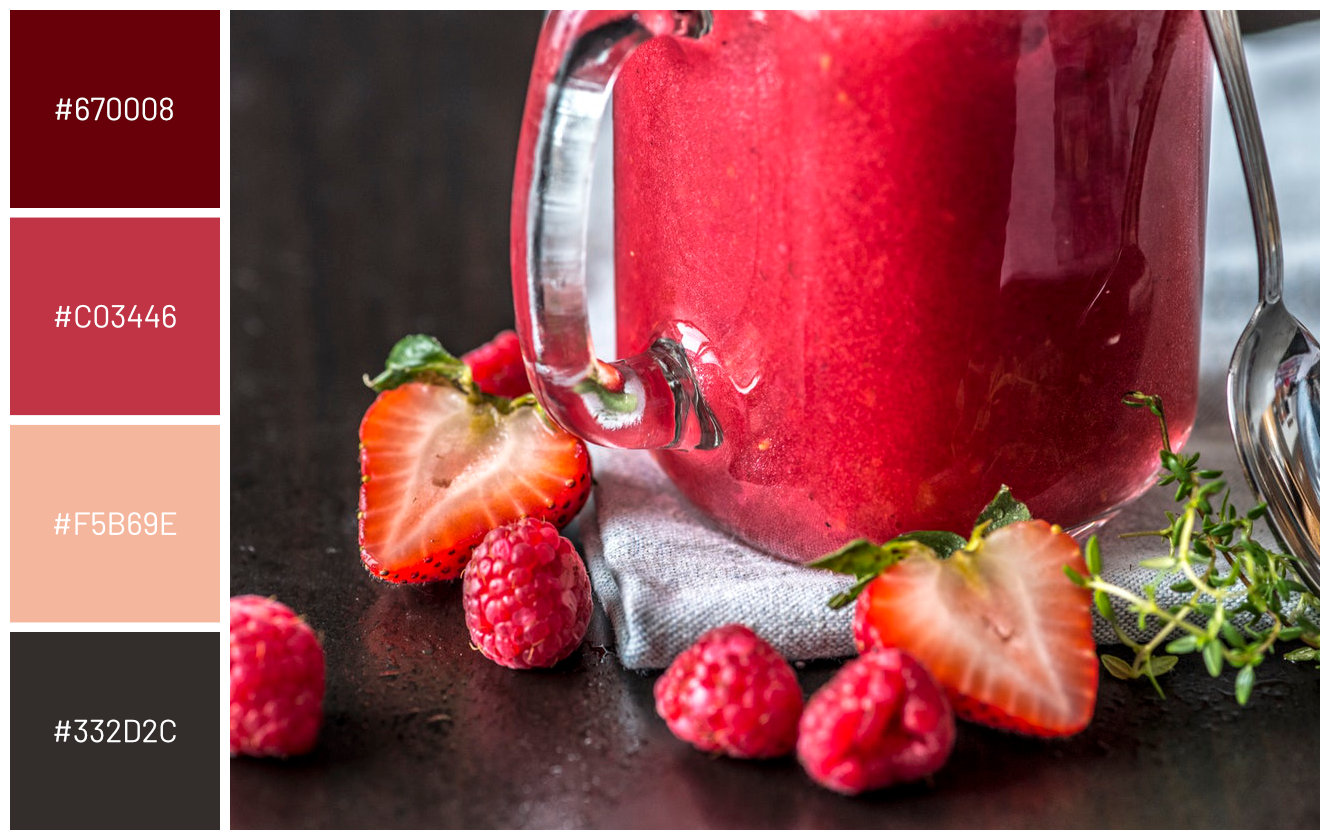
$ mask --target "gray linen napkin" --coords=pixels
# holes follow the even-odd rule
[[[593,510],[582,526],[592,585],[614,628],[619,658],[629,668],[661,668],[705,630],[729,622],[745,622],[791,660],[844,657],[853,654],[850,629],[852,610],[830,611],[826,600],[846,586],[849,578],[771,558],[726,535],[687,502],[673,487],[648,453],[593,449],[597,485]],[[1319,335],[1319,28],[1315,22],[1247,39],[1248,56],[1273,173],[1284,236],[1287,304]],[[1225,399],[1225,376],[1232,349],[1256,302],[1256,259],[1247,200],[1226,106],[1216,82],[1214,110],[1202,348],[1201,396],[1197,424],[1185,451],[1201,453],[1204,465],[1224,470],[1239,507],[1252,503],[1229,435]],[[1121,533],[1164,527],[1163,511],[1174,508],[1171,491],[1155,488],[1129,506],[1101,532],[1106,577],[1137,592],[1156,575],[1137,566],[1140,560],[1158,554],[1164,543],[1148,538],[1118,540]],[[602,297],[594,330],[599,348],[613,346],[605,337],[609,310]],[[603,274],[608,243],[603,229],[593,233],[592,246]],[[1095,637],[1101,643],[1115,641],[1110,627],[1096,615]],[[606,178],[598,182],[603,201]]]

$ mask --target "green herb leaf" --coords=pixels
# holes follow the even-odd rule
[[[1248,601],[1257,613],[1261,613],[1265,612],[1269,609],[1268,602],[1256,588],[1251,588],[1248,593]]]
[[[1064,566],[1063,570],[1065,575],[1071,580],[1071,582],[1080,587],[1083,587],[1087,585],[1087,579],[1077,571],[1070,566]]]
[[[1221,626],[1220,630],[1222,635],[1230,647],[1240,647],[1244,645],[1246,641],[1234,626],[1229,621],[1224,621]]]
[[[1248,664],[1243,667],[1239,672],[1235,682],[1235,695],[1237,702],[1241,705],[1246,705],[1251,694],[1254,683],[1254,670],[1252,665]]]
[[[1298,662],[1303,661],[1319,661],[1319,649],[1308,646],[1290,651],[1284,655],[1284,659],[1288,661]]]
[[[1085,550],[1085,558],[1088,571],[1093,575],[1100,575],[1102,567],[1102,560],[1100,548],[1097,535],[1093,535],[1088,541]]]
[[[1168,570],[1177,565],[1177,558],[1171,557],[1160,557],[1152,558],[1139,562],[1141,567],[1154,570]]]
[[[988,523],[982,534],[986,535],[1015,522],[1028,521],[1033,518],[1027,506],[1015,499],[1006,485],[1002,485],[994,499],[983,510],[976,521],[976,528],[980,525]]]
[[[1105,654],[1101,656],[1101,661],[1108,672],[1113,676],[1119,679],[1132,679],[1138,676],[1129,664],[1120,658],[1109,654]]]
[[[1150,657],[1147,667],[1147,672],[1152,676],[1159,676],[1172,670],[1176,665],[1179,660],[1177,656],[1165,655],[1161,656]]]
[[[1218,677],[1222,670],[1224,662],[1224,650],[1222,644],[1217,639],[1213,639],[1206,643],[1202,651],[1204,662],[1208,671],[1212,677]]]
[[[1107,593],[1102,590],[1095,590],[1093,600],[1097,610],[1104,618],[1111,621],[1114,617],[1113,609]]]
[[[1195,652],[1198,648],[1198,644],[1196,638],[1192,636],[1185,636],[1173,640],[1166,645],[1165,649],[1168,653],[1175,654],[1186,654]]]
[[[1221,471],[1199,466],[1200,453],[1184,454],[1173,452],[1160,398],[1134,391],[1123,398],[1125,405],[1147,408],[1158,420],[1161,440],[1159,486],[1175,485],[1174,498],[1183,505],[1180,511],[1164,511],[1168,527],[1158,531],[1146,530],[1123,536],[1165,538],[1168,553],[1141,561],[1140,566],[1159,572],[1136,595],[1107,584],[1100,575],[1092,544],[1086,546],[1088,576],[1064,569],[1072,582],[1095,591],[1095,609],[1105,612],[1102,594],[1118,612],[1134,615],[1136,627],[1144,634],[1151,621],[1179,631],[1170,642],[1160,633],[1141,644],[1119,634],[1141,664],[1137,670],[1159,690],[1155,677],[1173,667],[1177,656],[1200,653],[1208,672],[1217,678],[1228,664],[1239,671],[1234,690],[1240,704],[1248,702],[1255,671],[1277,641],[1302,640],[1306,646],[1285,654],[1287,660],[1319,662],[1319,598],[1299,583],[1292,556],[1263,547],[1254,537],[1254,525],[1268,514],[1264,502],[1240,515]],[[1166,607],[1155,599],[1160,584],[1186,598]],[[1124,672],[1124,662],[1104,664]],[[1160,645],[1170,656],[1154,656]]]
[[[367,375],[364,379],[366,385],[378,392],[398,387],[409,382],[420,381],[436,384],[450,383],[466,389],[471,385],[470,369],[463,362],[446,351],[437,339],[426,335],[408,335],[397,342],[391,350],[385,363],[385,370],[371,380]]]
[[[1288,580],[1281,580],[1275,582],[1275,590],[1279,598],[1287,600],[1291,597],[1291,588]]]

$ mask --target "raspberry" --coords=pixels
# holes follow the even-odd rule
[[[242,595],[230,599],[230,750],[232,754],[284,757],[306,753],[313,748],[321,724],[325,674],[323,649],[311,628],[287,606],[275,600],[255,595]]]
[[[874,648],[846,665],[810,699],[799,725],[798,759],[808,773],[817,783],[845,795],[919,779],[936,771],[945,763],[955,741],[955,720],[948,701],[927,670],[907,654],[895,648]]]
[[[526,373],[518,337],[511,329],[499,333],[489,342],[465,354],[461,360],[470,367],[473,381],[486,393],[509,398],[515,398],[531,391]]]
[[[676,736],[703,751],[724,754],[738,758],[769,758],[787,754],[794,748],[803,698],[794,671],[773,647],[746,626],[734,624],[716,628],[702,635],[691,647],[679,654],[653,687],[657,711]]]
[[[530,517],[491,530],[475,549],[463,575],[463,600],[466,624],[473,644],[488,658],[507,667],[521,669],[553,666],[577,648],[586,633],[592,610],[590,582],[582,560],[570,542],[551,524]]]

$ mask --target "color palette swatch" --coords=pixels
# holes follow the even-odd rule
[[[219,828],[221,823],[222,675],[222,341],[223,293],[221,12],[214,11],[16,11],[10,13],[9,414],[10,828]]]
[[[58,208],[212,208],[220,205],[220,13],[216,11],[127,12],[75,11],[11,11],[11,206]]]
[[[219,828],[219,731],[216,706],[220,687],[217,633],[30,632],[13,634],[10,641],[11,828],[53,828],[82,829]]]
[[[11,220],[11,413],[104,415],[217,414],[219,410],[219,337],[220,220],[214,218],[20,218]]]
[[[11,460],[10,610],[13,621],[218,621],[220,616],[219,429],[215,426],[23,426],[10,428]]]

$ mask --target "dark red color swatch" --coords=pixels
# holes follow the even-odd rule
[[[220,12],[214,11],[12,11],[11,16],[11,207],[127,208],[219,208],[220,204]],[[73,110],[80,97],[171,98],[172,119],[127,119],[123,103],[116,122],[109,119],[114,107],[104,105],[102,119],[79,121]],[[69,99],[72,111],[66,119],[56,119],[59,102]]]
[[[11,220],[11,414],[219,414],[220,401],[220,220],[195,218],[69,219],[24,218]],[[70,320],[64,327],[56,324],[63,316]]]

